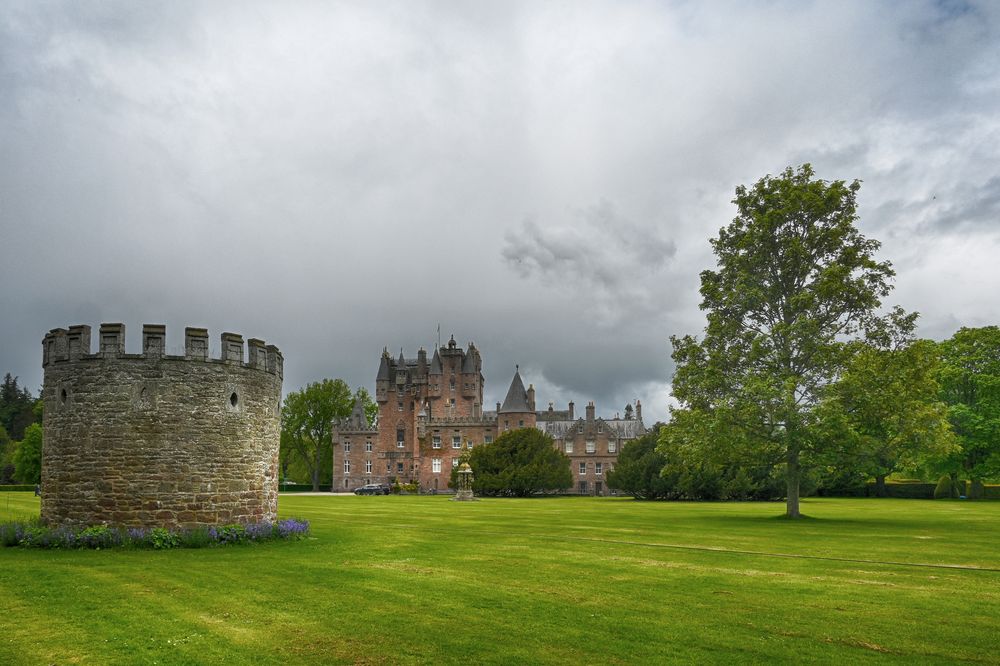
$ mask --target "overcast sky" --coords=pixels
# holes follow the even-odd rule
[[[822,179],[861,179],[860,225],[897,269],[896,289],[887,302],[922,312],[920,333],[941,340],[962,326],[997,324],[1000,310],[1000,3],[932,2],[413,2],[4,2],[0,13],[0,366],[34,389],[41,385],[41,338],[50,328],[124,321],[131,351],[138,351],[142,323],[166,323],[169,347],[182,347],[184,326],[208,326],[215,349],[223,330],[263,339],[283,349],[286,392],[329,376],[372,388],[382,347],[411,356],[453,334],[461,345],[474,341],[483,353],[488,405],[503,398],[516,365],[536,388],[538,404],[597,401],[599,415],[611,416],[639,397],[647,423],[666,417],[671,373],[669,335],[702,332],[698,273],[714,264],[708,241],[734,216],[734,188],[807,161]]]

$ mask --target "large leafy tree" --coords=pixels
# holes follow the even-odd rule
[[[12,458],[15,469],[14,476],[20,483],[31,484],[36,484],[40,482],[41,474],[41,464],[43,437],[43,430],[40,424],[34,423],[25,428],[23,440],[16,442]]]
[[[784,463],[787,492],[786,516],[800,517],[799,498],[802,471],[810,456],[831,443],[816,433],[816,409],[825,388],[837,378],[845,359],[844,341],[855,336],[872,321],[882,298],[890,292],[893,272],[889,263],[875,260],[880,243],[864,237],[856,227],[856,196],[861,183],[817,180],[808,163],[795,170],[788,168],[778,177],[765,176],[751,187],[736,188],[737,217],[711,241],[718,267],[701,273],[702,306],[708,321],[702,341],[691,336],[673,337],[673,357],[678,367],[672,385],[688,428],[675,428],[673,443],[701,450],[726,461],[753,464]]]
[[[916,315],[896,309],[886,319],[886,326],[876,326],[867,340],[851,342],[846,349],[849,353],[842,376],[829,388],[820,408],[825,436],[839,440],[845,446],[831,459],[836,467],[854,469],[876,480],[876,495],[886,496],[885,478],[900,468],[915,468],[928,456],[946,456],[955,449],[955,439],[948,420],[948,408],[939,398],[940,387],[937,380],[942,368],[937,344],[927,340],[914,340],[912,336]]]
[[[470,453],[468,461],[474,473],[473,489],[478,494],[489,496],[503,496],[526,497],[541,492],[558,490],[568,488],[572,485],[569,458],[555,447],[551,436],[535,428],[521,428],[502,433],[494,442],[475,447]]]
[[[354,405],[354,396],[349,386],[341,379],[325,379],[319,382],[310,383],[302,390],[290,393],[285,398],[281,413],[281,446],[286,452],[286,457],[294,457],[307,470],[314,491],[319,490],[322,469],[331,463],[332,434],[334,423],[348,417]]]
[[[948,406],[948,415],[959,441],[959,447],[951,455],[944,457],[939,465],[952,474],[965,476],[975,482],[1000,477],[1000,329],[996,325],[979,328],[962,328],[951,338],[940,344],[943,367],[940,374],[941,398]]]
[[[655,427],[648,432],[623,446],[613,470],[607,473],[607,486],[631,495],[637,499],[665,499],[670,497],[673,486],[662,473],[667,462],[667,457],[656,449],[659,433],[659,427]]]

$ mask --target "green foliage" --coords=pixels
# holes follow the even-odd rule
[[[165,528],[154,528],[149,531],[148,540],[152,548],[159,550],[174,548],[180,544],[180,539],[176,533],[170,531]]]
[[[0,387],[0,425],[12,440],[18,440],[23,438],[25,429],[30,425],[41,420],[40,411],[36,414],[36,403],[40,405],[41,401],[34,398],[29,390],[18,385],[18,379],[7,372]]]
[[[609,488],[620,490],[638,499],[666,499],[671,497],[671,483],[660,474],[666,464],[666,456],[656,450],[659,434],[659,425],[642,436],[625,444],[622,448],[614,468],[606,477]]]
[[[527,497],[542,492],[554,491],[568,488],[573,484],[568,457],[556,449],[552,437],[536,428],[522,428],[504,432],[494,442],[475,447],[469,455],[469,462],[474,474],[473,489],[475,493],[486,496],[502,496]]]
[[[14,476],[17,481],[24,484],[35,484],[40,482],[41,476],[41,461],[43,437],[43,430],[40,424],[35,423],[28,426],[24,432],[24,439],[15,444],[12,460],[15,468]]]
[[[940,374],[941,397],[948,406],[948,415],[958,439],[958,447],[949,455],[940,455],[931,460],[930,468],[959,474],[973,480],[1000,479],[1000,327],[990,326],[981,328],[962,328],[951,338],[940,344],[943,367]]]
[[[740,186],[736,191],[737,217],[711,241],[719,269],[701,272],[702,309],[707,311],[708,324],[701,342],[690,336],[672,337],[676,373],[673,380],[673,393],[683,406],[674,412],[675,428],[689,431],[671,439],[686,450],[684,460],[702,459],[733,464],[785,464],[788,516],[797,517],[803,465],[834,442],[818,436],[816,409],[824,388],[839,375],[844,359],[844,340],[857,335],[865,325],[870,325],[894,274],[888,262],[875,261],[879,243],[861,236],[856,227],[856,194],[861,184],[815,180],[808,163],[796,171],[788,167],[779,177],[764,177],[751,188]]]
[[[367,422],[370,427],[374,427],[377,425],[379,408],[378,405],[370,395],[365,387],[359,387],[355,392],[354,396],[355,402],[361,400],[364,410]]]
[[[933,495],[934,499],[949,499],[956,496],[951,475],[945,474],[940,477],[935,487]]]
[[[290,393],[286,397],[281,412],[281,448],[287,459],[292,456],[303,465],[311,480],[314,492],[319,490],[323,470],[331,471],[332,460],[331,453],[333,423],[349,417],[354,403],[354,397],[348,385],[341,379],[325,379],[320,382],[311,383],[302,390]]]
[[[968,492],[967,498],[971,500],[976,500],[983,499],[985,494],[984,485],[980,480],[976,479],[971,481]]]
[[[939,398],[940,388],[937,379],[942,369],[937,345],[931,341],[911,339],[916,315],[907,315],[897,308],[863,340],[845,345],[846,359],[840,378],[828,388],[818,409],[823,437],[837,444],[827,448],[826,457],[832,467],[840,471],[876,478],[878,493],[884,492],[885,478],[900,469],[914,469],[929,456],[946,456],[958,448],[948,418],[948,408]]]

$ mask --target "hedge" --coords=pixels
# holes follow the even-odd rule
[[[12,484],[10,485],[0,485],[0,492],[15,491],[34,491],[35,486],[31,484]]]

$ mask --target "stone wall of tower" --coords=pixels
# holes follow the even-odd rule
[[[91,353],[90,326],[52,330],[43,340],[44,406],[41,518],[49,524],[185,527],[237,522],[275,521],[277,514],[279,420],[283,359],[278,349],[255,339],[248,340],[245,360],[243,336],[227,333],[221,335],[222,358],[208,359],[208,332],[204,329],[186,328],[184,356],[166,355],[164,326],[144,325],[141,354],[126,354],[123,324],[102,324],[96,353]]]

